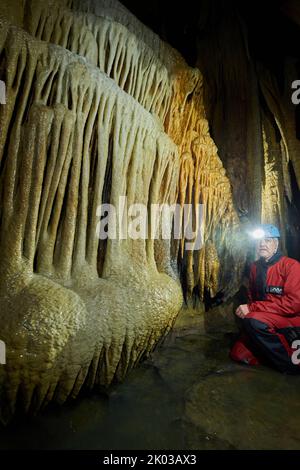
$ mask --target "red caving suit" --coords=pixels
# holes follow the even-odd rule
[[[243,333],[231,350],[230,355],[233,360],[253,365],[263,362],[272,366],[282,372],[291,373],[300,373],[300,263],[296,260],[277,253],[267,262],[261,259],[255,262],[251,266],[248,295],[248,305],[250,312],[241,322]]]

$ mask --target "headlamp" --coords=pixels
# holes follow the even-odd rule
[[[252,233],[251,231],[251,236],[255,239],[261,239],[265,237],[265,231],[263,229],[257,228],[259,229],[255,229]]]

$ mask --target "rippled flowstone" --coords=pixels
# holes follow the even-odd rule
[[[0,324],[0,340],[6,344],[6,366],[0,369],[0,422],[7,423],[18,413],[38,413],[50,403],[62,404],[83,390],[102,387],[124,379],[128,372],[150,353],[158,342],[171,328],[182,305],[182,287],[177,266],[178,255],[183,267],[182,278],[188,294],[196,287],[202,300],[205,288],[212,295],[221,289],[228,297],[237,290],[245,258],[238,215],[234,206],[230,182],[209,132],[204,103],[203,77],[200,70],[189,67],[179,54],[143,25],[116,0],[53,0],[47,3],[36,0],[2,0],[0,24],[0,78],[6,86],[6,105],[0,107]],[[196,215],[200,201],[206,207],[202,218],[205,235],[201,248],[194,242],[185,250],[185,237],[173,238],[172,227],[184,228],[183,205],[188,202]],[[178,225],[174,215],[167,224],[160,211],[156,218],[150,210],[165,205],[171,208],[180,204]],[[108,228],[101,216],[107,202],[114,213]],[[131,219],[141,203],[143,210],[143,224]],[[200,226],[200,220],[196,221],[195,232]]]
[[[298,449],[300,444],[300,434],[298,427],[300,416],[299,391],[299,377],[286,376],[262,366],[256,367],[242,366],[231,361],[228,356],[232,336],[220,331],[213,334],[205,334],[203,317],[195,312],[184,310],[180,314],[172,332],[143,363],[129,373],[125,381],[110,388],[104,396],[95,393],[81,396],[78,401],[69,403],[62,407],[52,405],[37,417],[14,421],[6,428],[0,427],[0,449],[165,449]]]

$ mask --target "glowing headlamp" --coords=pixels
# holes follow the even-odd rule
[[[252,233],[251,231],[251,236],[255,239],[261,239],[265,237],[265,231],[263,229],[257,228],[259,229],[255,229]]]

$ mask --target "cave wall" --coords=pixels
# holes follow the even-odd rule
[[[136,0],[123,0],[124,4],[167,41],[180,50],[190,65],[198,67],[202,71],[204,80],[204,103],[210,130],[231,185],[234,205],[242,226],[265,222],[278,223],[282,233],[282,248],[284,252],[299,259],[300,234],[298,221],[300,217],[299,208],[299,106],[292,102],[292,83],[299,79],[300,67],[299,37],[299,8],[296,0],[280,0],[269,3],[256,0],[247,0],[240,2],[233,0],[202,0],[198,2],[188,0],[183,4],[173,5],[171,14],[170,2],[166,1],[163,5],[157,0],[152,1],[150,6],[144,6]],[[266,125],[266,114],[272,128]]]
[[[245,231],[253,222],[274,222],[282,229],[282,250],[298,246],[299,218],[300,151],[295,124],[295,110],[290,98],[290,84],[296,77],[299,65],[295,57],[286,58],[283,85],[271,68],[254,57],[249,44],[247,26],[237,11],[228,9],[228,4],[203,1],[193,20],[196,30],[193,54],[195,67],[189,66],[180,54],[146,26],[116,0],[13,0],[3,0],[0,21],[0,79],[6,83],[7,105],[0,105],[0,322],[1,340],[6,342],[7,364],[0,371],[1,420],[6,423],[17,410],[37,412],[51,401],[62,403],[70,397],[76,398],[82,387],[104,387],[123,378],[170,330],[183,302],[197,297],[200,301],[220,295],[225,301],[239,290],[249,247]],[[98,240],[98,205],[112,203],[120,216],[119,198],[125,196],[131,203],[180,205],[182,230],[185,224],[183,206],[190,203],[195,229],[201,229],[203,241],[200,249],[187,250],[187,238],[173,239],[170,225],[168,238]],[[197,219],[197,204],[203,204],[202,220]],[[168,40],[168,29],[164,23],[161,36]],[[149,217],[149,232],[155,222]]]
[[[242,251],[239,221],[233,204],[231,186],[216,146],[210,135],[204,104],[202,75],[199,69],[189,67],[180,55],[142,24],[118,2],[105,0],[65,1],[4,1],[0,26],[0,79],[6,83],[7,104],[0,107],[0,189],[1,193],[0,218],[0,310],[1,340],[6,342],[7,364],[0,369],[1,419],[6,423],[17,409],[36,412],[52,401],[62,403],[70,397],[76,397],[82,387],[108,386],[114,381],[123,379],[127,372],[152,350],[160,339],[170,330],[182,304],[183,294],[191,296],[196,287],[202,300],[206,289],[212,296],[220,290],[228,297],[238,288],[245,256]],[[118,209],[119,196],[127,196],[128,204],[191,203],[195,214],[197,203],[204,203],[203,226],[203,245],[201,250],[185,250],[187,240],[139,239],[108,239],[105,243],[96,236],[99,204],[110,202]]]
[[[280,227],[282,235],[281,247],[284,253],[299,258],[299,252],[292,247],[300,244],[300,233],[298,225],[300,214],[298,208],[300,181],[299,175],[300,153],[300,141],[297,132],[296,106],[292,101],[292,83],[298,79],[300,59],[297,45],[300,35],[297,12],[292,1],[279,2],[269,7],[258,2],[219,2],[203,0],[195,13],[199,19],[193,40],[197,45],[197,58],[195,62],[204,74],[205,106],[213,137],[233,188],[233,202],[242,223],[274,223]],[[291,21],[284,15],[288,11]]]

